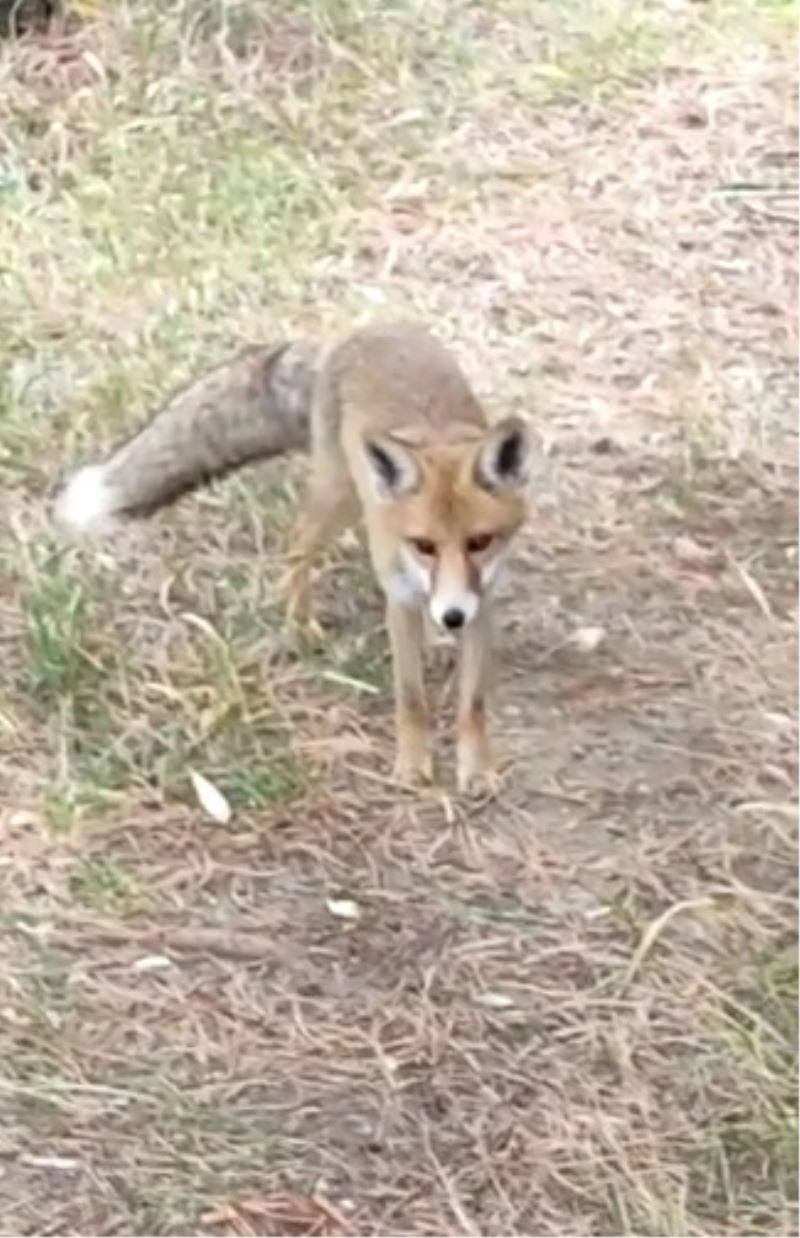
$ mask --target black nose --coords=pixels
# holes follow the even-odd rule
[[[443,616],[443,624],[450,630],[456,630],[461,628],[464,624],[465,618],[464,612],[457,608],[451,608],[446,611]]]

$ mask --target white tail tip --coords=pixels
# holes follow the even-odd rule
[[[55,515],[59,522],[77,532],[98,532],[113,522],[115,504],[113,488],[106,479],[104,465],[89,465],[78,470],[67,482],[56,502]]]

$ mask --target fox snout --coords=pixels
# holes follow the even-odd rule
[[[432,586],[429,598],[429,608],[432,619],[437,626],[455,632],[469,624],[476,616],[480,606],[482,587],[479,570],[458,552],[452,555],[445,553],[439,557],[432,575]]]
[[[435,625],[454,634],[474,620],[480,608],[484,573],[459,552],[449,554],[445,551],[435,555],[422,556],[418,551],[404,547],[398,571],[393,580],[392,592],[399,602],[426,606]]]

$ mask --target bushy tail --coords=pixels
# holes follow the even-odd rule
[[[248,463],[307,448],[313,385],[321,354],[317,347],[299,342],[251,347],[180,391],[135,435],[116,449],[105,462],[82,467],[69,478],[56,499],[56,519],[77,531],[100,531],[121,518],[144,517],[171,503],[189,491]]]

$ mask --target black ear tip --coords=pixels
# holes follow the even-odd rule
[[[518,473],[525,458],[527,446],[527,438],[524,429],[521,425],[516,425],[508,429],[498,445],[496,461],[497,469],[500,475],[508,476]]]
[[[385,484],[391,486],[397,481],[398,475],[397,465],[390,452],[378,442],[374,440],[367,440],[365,444],[366,450],[376,470]]]

